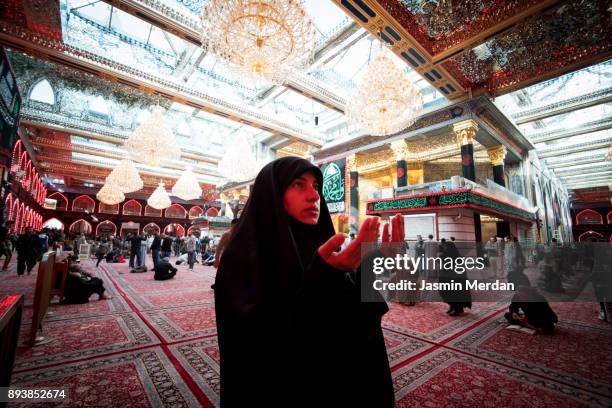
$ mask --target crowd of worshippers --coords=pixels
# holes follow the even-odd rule
[[[58,230],[44,228],[36,233],[32,227],[27,227],[20,233],[14,232],[14,221],[8,220],[0,228],[0,258],[4,256],[2,270],[6,271],[13,256],[13,252],[17,254],[17,275],[22,276],[25,274],[30,275],[35,266],[41,258],[44,253],[51,249],[55,249],[58,242],[64,241],[64,234]]]
[[[195,264],[199,264],[218,267],[221,255],[231,236],[231,229],[219,237],[215,238],[208,236],[198,237],[194,232],[185,237],[173,236],[155,231],[145,235],[129,233],[123,241],[117,236],[99,237],[93,242],[93,252],[97,258],[96,267],[105,259],[107,263],[124,262],[129,259],[130,272],[137,273],[147,272],[143,258],[150,254],[156,280],[166,280],[174,277],[178,270],[171,264],[170,257],[176,257],[174,265],[187,265],[189,270],[193,270]],[[231,226],[235,225],[237,220],[233,220]]]
[[[154,268],[162,258],[175,257],[177,266],[184,263],[192,269],[195,264],[213,266],[215,259],[215,254],[223,237],[216,237],[204,236],[200,238],[194,233],[182,237],[155,232],[141,234],[129,233],[123,238],[115,235],[108,235],[93,237],[88,237],[82,234],[75,239],[74,249],[78,249],[83,244],[91,244],[91,252],[97,260],[96,267],[103,261],[110,263],[121,263],[128,262],[130,269],[136,272],[147,271],[143,267],[145,263],[145,257],[150,255]]]
[[[551,333],[559,320],[545,298],[537,289],[553,294],[564,293],[563,279],[572,276],[577,268],[582,268],[590,275],[598,299],[604,300],[607,289],[607,283],[602,275],[593,271],[594,261],[593,245],[562,245],[554,238],[548,245],[540,244],[535,245],[532,250],[526,251],[516,237],[508,236],[504,238],[492,237],[483,246],[477,246],[477,252],[483,255],[485,267],[485,279],[503,279],[514,284],[515,290],[509,309],[505,316],[510,324],[524,326],[543,333]],[[455,243],[455,238],[436,240],[431,234],[426,241],[419,235],[414,245],[414,256],[449,258],[456,258],[462,256]],[[421,278],[437,280],[441,282],[461,282],[464,289],[466,280],[470,278],[468,272],[456,273],[454,271],[429,269],[420,265],[415,272],[408,270],[397,270],[390,279],[394,281],[407,280],[416,282]],[[469,290],[457,291],[439,290],[439,296],[450,306],[446,313],[452,316],[461,316],[466,309],[471,307],[471,295]],[[398,291],[392,294],[394,301],[413,307],[419,300],[420,291]],[[525,272],[528,263],[535,267],[538,281],[532,283]],[[611,306],[600,302],[599,320],[608,321],[607,311]],[[408,254],[409,245],[407,241],[403,247]]]
[[[96,268],[103,261],[107,263],[120,263],[129,262],[130,269],[135,272],[146,271],[143,257],[150,253],[154,269],[163,258],[176,257],[175,265],[185,264],[192,270],[195,263],[199,264],[218,267],[221,254],[229,239],[229,231],[220,237],[204,236],[200,238],[194,234],[183,237],[161,234],[156,232],[144,234],[128,233],[124,238],[118,235],[108,234],[96,236],[79,233],[65,234],[62,230],[46,228],[36,232],[30,227],[26,228],[20,233],[14,232],[14,221],[8,220],[0,228],[0,260],[3,256],[2,270],[6,271],[15,252],[17,256],[17,275],[22,276],[30,273],[46,251],[60,248],[64,251],[71,251],[76,257],[87,246],[90,255],[96,258]]]
[[[61,249],[73,253],[67,257],[68,267],[63,302],[70,304],[86,303],[93,294],[97,294],[100,300],[112,298],[106,294],[103,280],[80,267],[79,252],[84,249],[83,245],[89,245],[89,253],[96,258],[96,268],[103,261],[110,263],[123,263],[128,259],[132,272],[145,272],[142,256],[151,253],[155,280],[168,280],[176,275],[177,269],[170,261],[170,256],[177,256],[176,265],[184,263],[192,269],[200,256],[202,265],[218,267],[221,255],[231,236],[231,229],[218,238],[205,236],[200,239],[194,233],[185,238],[155,233],[143,235],[137,234],[127,234],[125,238],[114,235],[108,235],[93,237],[82,233],[66,234],[60,230],[45,228],[38,232],[29,227],[20,234],[13,232],[14,221],[8,220],[0,228],[0,258],[4,256],[2,271],[6,271],[14,253],[17,252],[17,275],[22,276],[26,274],[30,275],[35,266],[41,259],[43,254],[49,250]],[[237,220],[232,220],[233,227]]]

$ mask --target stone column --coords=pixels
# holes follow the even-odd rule
[[[350,233],[358,233],[359,207],[359,200],[358,177],[355,154],[346,157],[346,167],[349,172],[349,197],[348,201],[349,207],[348,215],[349,217]]]
[[[396,182],[397,187],[403,187],[408,185],[408,181],[407,168],[406,158],[408,151],[406,143],[404,139],[391,142],[390,147],[393,152],[395,158],[396,164]]]
[[[507,152],[505,146],[499,145],[500,146],[491,147],[487,149],[488,156],[491,163],[493,167],[493,174],[494,182],[500,185],[505,187],[504,170],[504,160]]]
[[[461,147],[462,176],[467,179],[474,181],[476,180],[473,141],[478,130],[478,124],[470,119],[457,123],[453,125],[453,130]]]
[[[453,130],[461,147],[461,154],[462,176],[466,179],[473,181],[476,181],[473,141],[478,130],[478,124],[470,119],[454,124],[453,126]],[[474,212],[474,224],[475,242],[482,242],[482,235],[480,215],[479,213]]]

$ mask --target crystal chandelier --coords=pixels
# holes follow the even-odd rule
[[[151,207],[160,210],[167,208],[171,205],[171,201],[165,189],[163,182],[159,182],[158,186],[147,200],[147,204]]]
[[[109,205],[113,205],[121,203],[125,200],[124,194],[118,186],[113,183],[107,181],[99,191],[96,195],[99,201],[105,204]]]
[[[138,126],[125,143],[126,148],[134,160],[141,162],[150,166],[159,166],[164,162],[180,159],[180,149],[170,129],[165,125],[161,110],[162,109],[156,108],[149,117]]]
[[[412,125],[423,110],[423,98],[420,92],[409,79],[407,73],[403,71],[391,57],[384,47],[368,67],[357,85],[357,90],[348,101],[346,108],[346,114],[350,121],[366,128],[372,136],[384,136],[396,133]]]
[[[176,196],[182,199],[187,201],[196,199],[201,197],[202,193],[202,190],[194,174],[190,168],[187,168],[174,185],[172,189],[172,193]]]
[[[227,149],[225,154],[219,162],[218,167],[220,173],[226,178],[234,182],[240,182],[249,180],[255,177],[262,166],[256,159],[245,136],[237,134],[235,142],[226,144]]]
[[[106,179],[106,183],[111,183],[118,187],[123,193],[128,193],[140,190],[143,186],[143,182],[133,162],[129,158],[125,158],[120,161],[118,166],[114,168]]]
[[[299,0],[210,0],[203,7],[201,15],[202,29],[202,43],[205,48],[240,71],[263,78],[277,84],[282,84],[289,73],[307,65],[314,54],[315,40],[315,28]]]

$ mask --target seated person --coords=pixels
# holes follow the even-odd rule
[[[178,265],[180,265],[184,263],[188,263],[188,254],[187,252],[183,252],[177,259],[175,264]],[[199,262],[195,253],[193,254],[194,258],[194,263],[200,264],[199,263]]]
[[[80,265],[76,263],[76,257],[68,257],[68,274],[66,278],[65,288],[64,291],[65,303],[76,304],[86,303],[89,301],[89,297],[94,293],[98,294],[100,300],[113,298],[110,296],[106,295],[103,281],[99,278],[95,277],[81,269]]]
[[[555,263],[552,253],[545,253],[544,259],[539,266],[540,272],[544,282],[544,290],[553,293],[565,293],[561,278],[561,274],[558,270],[558,268]]]
[[[105,256],[107,263],[115,263],[116,261],[117,256],[120,254],[120,249],[115,247],[112,250],[108,251],[106,255]]]
[[[213,265],[215,258],[215,254],[214,250],[207,248],[205,252],[202,253],[202,264],[205,265],[209,266]]]
[[[551,308],[544,296],[537,292],[537,290],[527,285],[521,285],[514,296],[508,312],[504,315],[510,324],[515,324],[527,327],[543,333],[550,334],[554,331],[555,324],[558,323],[558,317]]]
[[[154,269],[155,271],[154,280],[166,280],[171,279],[176,275],[177,269],[171,265],[169,257],[164,257],[158,262]]]

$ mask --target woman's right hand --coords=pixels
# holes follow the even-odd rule
[[[361,263],[362,258],[361,247],[362,243],[373,243],[377,241],[379,232],[379,217],[371,217],[366,219],[361,226],[355,239],[343,250],[336,252],[336,249],[341,246],[346,238],[345,234],[340,233],[333,236],[326,242],[318,248],[318,252],[322,259],[331,266],[337,269],[347,271],[355,271]]]

